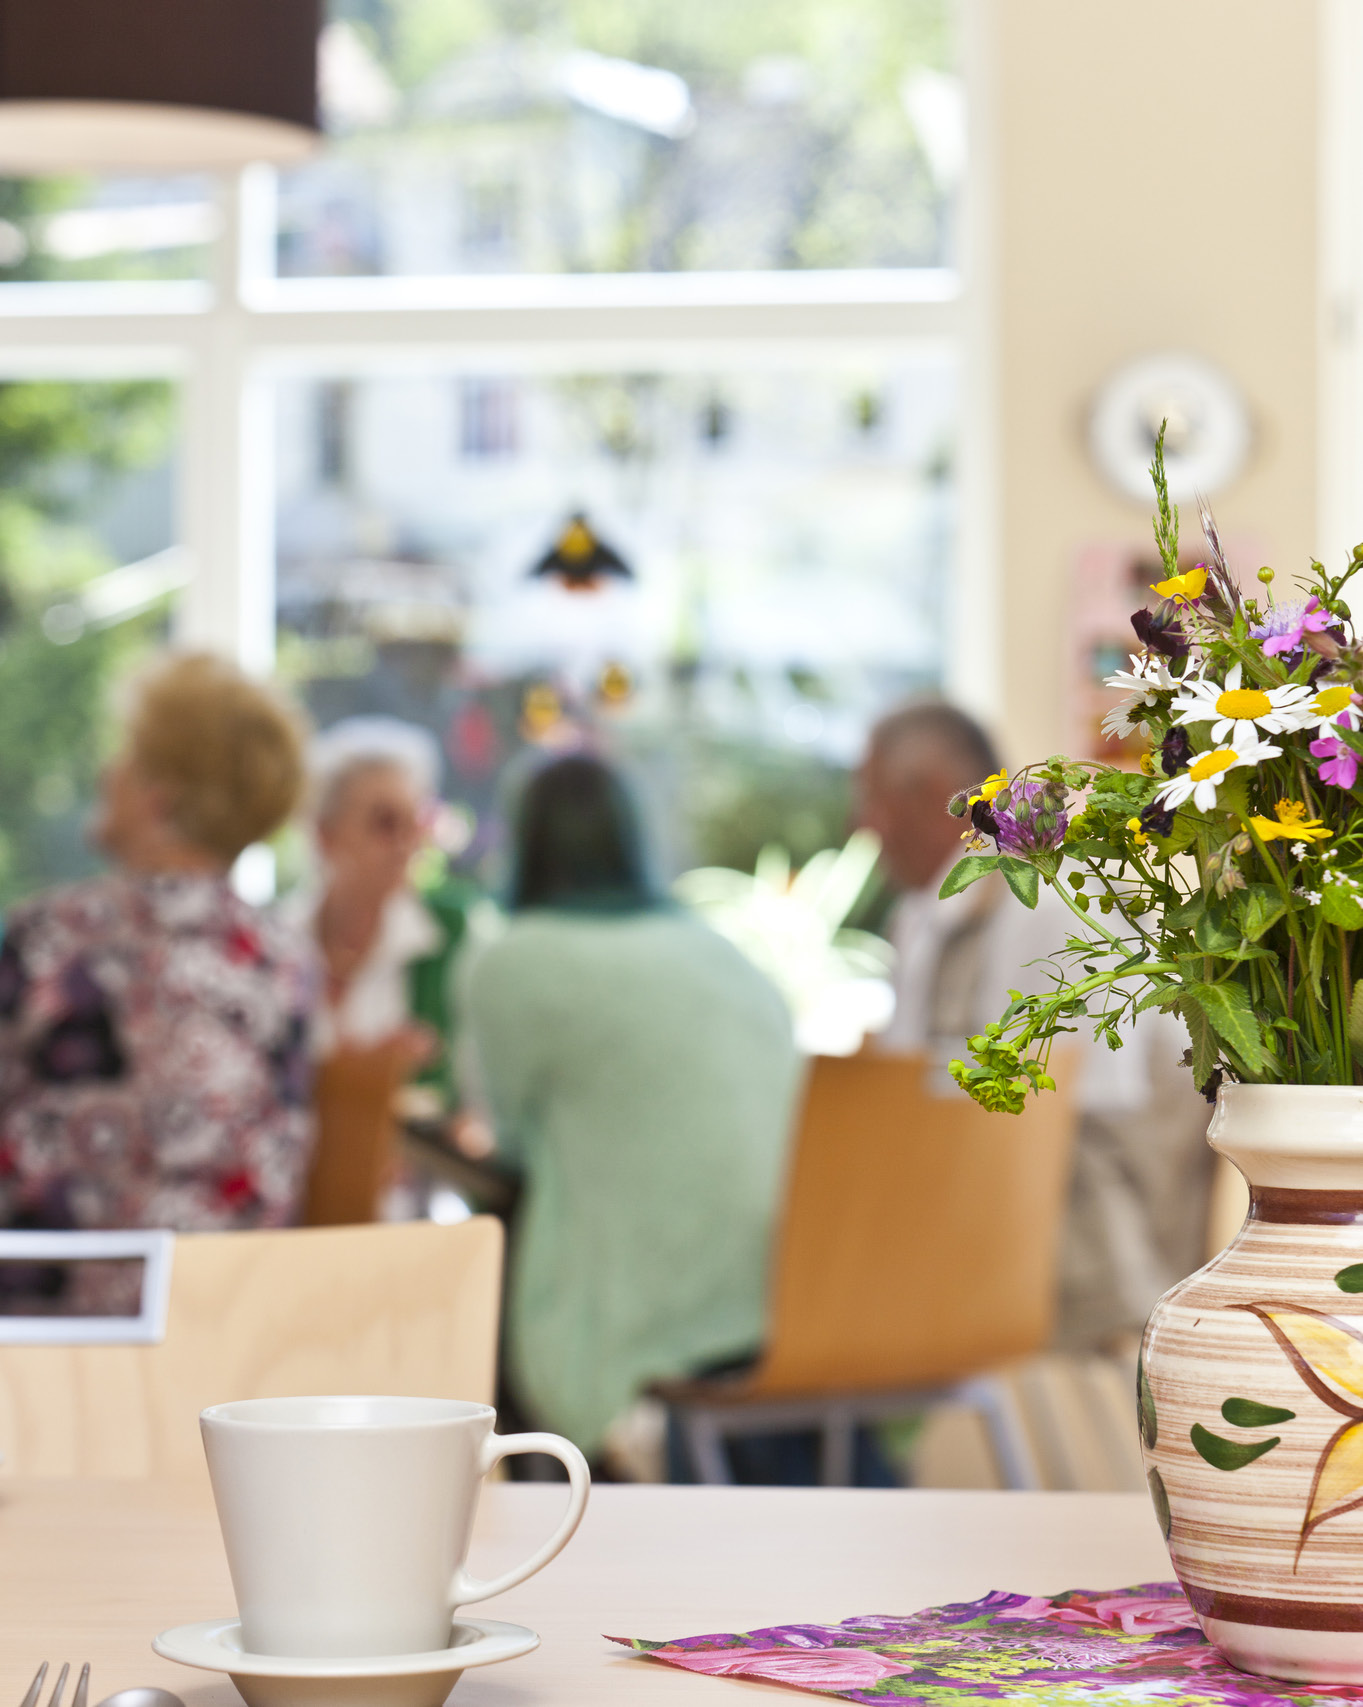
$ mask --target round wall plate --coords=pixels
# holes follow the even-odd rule
[[[1210,496],[1231,482],[1242,470],[1248,455],[1252,433],[1247,405],[1233,381],[1213,364],[1194,356],[1172,353],[1145,357],[1121,368],[1100,387],[1089,422],[1089,447],[1095,463],[1106,479],[1124,495],[1148,504],[1154,496],[1149,470],[1161,421],[1167,419],[1164,458],[1171,499],[1183,503],[1197,492]]]

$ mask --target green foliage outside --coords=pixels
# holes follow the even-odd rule
[[[109,702],[112,685],[160,635],[165,617],[155,611],[107,629],[91,628],[67,644],[55,644],[43,629],[47,610],[114,565],[84,520],[91,506],[120,474],[154,464],[165,455],[173,420],[173,392],[164,382],[127,381],[110,383],[27,382],[0,384],[0,908],[56,880],[81,876],[95,864],[83,840],[83,822],[111,736]]]
[[[111,382],[0,382],[0,910],[31,891],[87,873],[96,863],[84,840],[84,822],[111,736],[109,707],[112,685],[164,630],[164,613],[154,611],[109,628],[90,627],[64,645],[53,642],[42,623],[52,605],[70,601],[81,586],[115,565],[88,523],[89,515],[121,475],[156,465],[167,456],[174,420],[174,392],[166,382],[126,380]],[[0,218],[32,236],[43,218],[80,199],[79,179],[0,180]],[[56,262],[33,241],[23,259],[2,270],[5,279],[38,280],[73,276],[70,264]],[[97,273],[109,278],[108,257],[102,257]]]
[[[846,770],[813,760],[809,755],[722,738],[693,735],[682,739],[678,762],[676,806],[687,833],[689,863],[753,872],[762,849],[775,844],[787,850],[797,867],[824,849],[840,846],[847,836],[851,806],[851,780]]]

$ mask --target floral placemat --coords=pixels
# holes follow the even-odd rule
[[[642,1655],[689,1671],[785,1684],[860,1703],[914,1701],[945,1707],[970,1699],[1007,1700],[1044,1707],[1100,1707],[1152,1700],[1181,1707],[1271,1707],[1275,1704],[1362,1700],[1363,1686],[1332,1686],[1327,1695],[1300,1685],[1253,1677],[1228,1665],[1207,1642],[1178,1584],[1157,1581],[1115,1591],[1073,1590],[1050,1598],[995,1591],[973,1602],[942,1605],[908,1616],[862,1616],[832,1625],[792,1624],[734,1634],[699,1635],[663,1642],[613,1637]]]

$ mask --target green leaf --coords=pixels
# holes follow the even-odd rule
[[[1326,947],[1326,932],[1323,924],[1318,921],[1309,939],[1306,971],[1312,993],[1319,1002],[1324,1000],[1321,984],[1321,976],[1324,966]]]
[[[1141,1441],[1147,1450],[1153,1449],[1158,1439],[1158,1428],[1156,1412],[1146,1373],[1142,1351],[1138,1355],[1137,1378],[1138,1422]]]
[[[1184,851],[1191,846],[1196,837],[1196,820],[1185,812],[1180,812],[1176,815],[1173,830],[1168,837],[1152,836],[1151,841],[1159,850],[1162,857],[1171,857]]]
[[[1334,1282],[1341,1291],[1352,1294],[1363,1293],[1363,1263],[1348,1265],[1334,1275]]]
[[[1231,954],[1241,945],[1242,932],[1230,922],[1226,903],[1219,901],[1206,901],[1193,923],[1193,935],[1196,945],[1206,953],[1215,956]]]
[[[1248,785],[1243,773],[1229,775],[1218,791],[1217,812],[1229,813],[1238,820],[1249,816]]]
[[[1232,1397],[1224,1401],[1221,1407],[1221,1414],[1228,1423],[1241,1428],[1259,1428],[1271,1426],[1294,1419],[1297,1414],[1293,1411],[1240,1397]]]
[[[1123,857],[1120,849],[1109,842],[1092,838],[1081,838],[1072,842],[1067,841],[1064,846],[1065,853],[1072,858],[1100,862],[1108,860],[1119,860]]]
[[[1026,861],[1007,856],[999,858],[998,867],[1012,892],[1021,903],[1030,909],[1034,909],[1038,902],[1040,881],[1038,870]]]
[[[1183,985],[1167,982],[1157,984],[1139,999],[1133,1011],[1138,1014],[1153,1006],[1167,1009],[1177,1004],[1184,993]]]
[[[1184,1019],[1189,1031],[1192,1047],[1192,1070],[1194,1085],[1200,1089],[1209,1080],[1216,1069],[1219,1055],[1219,1047],[1216,1034],[1207,1015],[1199,1005],[1185,994],[1178,1004],[1178,1010]]]
[[[1360,889],[1355,890],[1343,881],[1322,881],[1321,888],[1320,916],[1328,923],[1352,931],[1363,927],[1363,874],[1356,868],[1350,871],[1331,874],[1336,878],[1351,878],[1360,883]]]
[[[1195,1449],[1204,1460],[1219,1470],[1230,1472],[1243,1468],[1280,1444],[1280,1437],[1273,1437],[1265,1441],[1254,1443],[1234,1442],[1213,1434],[1197,1423],[1190,1429],[1190,1438]]]
[[[1270,884],[1251,884],[1237,896],[1234,911],[1243,934],[1249,941],[1255,942],[1287,912],[1287,905],[1276,887]]]
[[[1152,1466],[1147,1473],[1147,1482],[1158,1523],[1164,1537],[1168,1542],[1172,1527],[1172,1516],[1166,1488],[1158,1468]]]
[[[1000,861],[998,855],[985,855],[973,854],[964,856],[950,871],[939,889],[939,899],[945,899],[963,891],[975,882],[998,868]]]
[[[1203,1011],[1219,1036],[1234,1049],[1251,1072],[1260,1072],[1264,1063],[1264,1053],[1259,1021],[1243,986],[1233,983],[1214,984],[1198,983],[1189,987],[1187,994],[1190,1001]]]

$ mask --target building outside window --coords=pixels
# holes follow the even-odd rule
[[[328,143],[315,159],[281,174],[257,167],[236,180],[10,182],[0,186],[0,460],[6,455],[5,399],[141,385],[174,400],[140,463],[107,471],[60,448],[24,475],[39,506],[64,480],[75,494],[29,555],[43,646],[107,646],[110,676],[160,632],[230,650],[256,669],[278,668],[323,723],[353,711],[390,711],[427,724],[443,742],[447,794],[467,808],[477,856],[496,834],[498,774],[523,753],[586,731],[635,767],[655,801],[673,860],[749,864],[767,839],[804,856],[844,833],[849,773],[871,718],[893,697],[942,683],[955,566],[961,395],[957,223],[964,159],[964,107],[951,0],[793,0],[601,9],[577,0],[514,14],[441,0],[333,0],[321,50]],[[84,528],[94,585],[137,569],[153,596],[101,594],[109,619],[78,616],[50,532]],[[587,591],[542,568],[569,525],[585,525],[625,568]],[[13,867],[12,894],[59,870],[25,854]],[[89,778],[70,763],[69,846]]]

